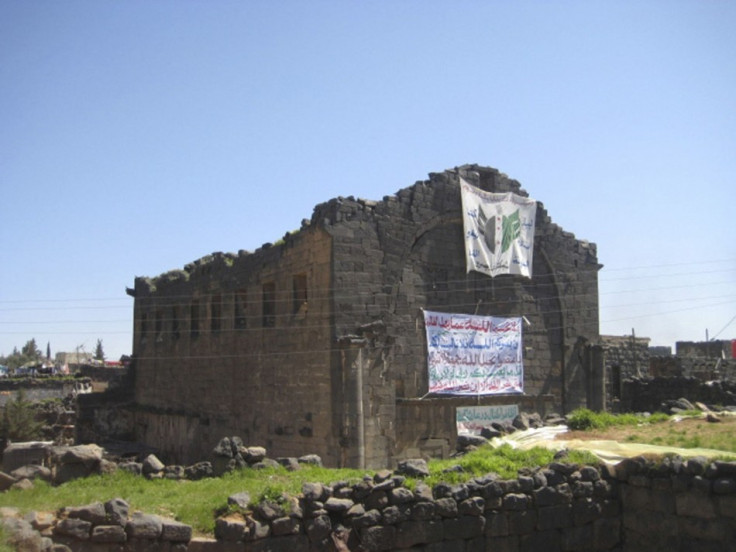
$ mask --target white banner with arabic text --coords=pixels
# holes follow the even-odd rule
[[[424,311],[428,351],[429,393],[468,395],[523,393],[522,319],[444,313]]]

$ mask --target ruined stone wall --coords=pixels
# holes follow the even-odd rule
[[[25,400],[33,402],[54,399],[60,400],[77,393],[81,389],[88,389],[91,383],[89,378],[68,379],[46,378],[16,378],[7,380],[0,380],[0,408],[4,408],[7,403],[16,399],[18,395],[19,390],[22,389],[25,396]]]
[[[701,402],[707,405],[736,406],[736,382],[722,381],[705,382],[697,377],[659,377],[633,378],[624,380],[622,387],[621,406],[621,412],[652,412],[659,411],[663,402],[683,398],[693,402]]]
[[[500,316],[524,316],[525,395],[516,402],[524,405],[544,396],[543,407],[563,413],[592,402],[592,358],[587,348],[599,337],[596,245],[579,240],[552,222],[542,204],[538,204],[533,279],[507,275],[494,278],[465,271],[459,176],[487,191],[526,194],[519,183],[490,168],[467,166],[437,174],[378,202],[340,197],[317,206],[298,234],[286,236],[282,244],[236,255],[215,254],[154,279],[137,278],[135,290],[136,422],[136,434],[148,443],[156,442],[182,462],[212,448],[222,435],[240,434],[247,442],[261,442],[279,455],[295,456],[309,450],[320,454],[327,465],[388,466],[421,443],[454,442],[454,408],[420,408],[421,419],[398,411],[397,401],[417,399],[427,394],[426,340],[421,309]],[[467,398],[466,404],[497,404],[499,397]],[[305,284],[308,301],[303,308],[294,302]]]
[[[650,362],[649,375],[656,377],[694,377],[702,381],[721,380],[736,380],[736,359],[730,359],[695,357],[651,357]]]
[[[436,174],[379,202],[342,197],[316,207],[312,222],[321,222],[333,237],[335,323],[337,335],[360,333],[362,326],[380,323],[382,331],[374,331],[365,348],[366,361],[364,369],[367,457],[379,465],[389,459],[399,457],[418,440],[454,437],[452,409],[421,409],[426,418],[421,421],[397,414],[397,400],[419,398],[427,393],[426,341],[422,309],[496,316],[524,316],[528,322],[524,327],[525,395],[553,397],[552,409],[566,412],[589,402],[585,345],[599,336],[596,245],[581,241],[552,222],[542,204],[538,205],[533,279],[507,275],[494,278],[472,272],[466,274],[459,176],[487,191],[526,194],[515,181],[493,169],[471,166]],[[497,397],[470,398],[468,404],[496,404]],[[412,420],[410,426],[400,427],[404,419]],[[409,443],[403,435],[414,435]],[[428,433],[415,435],[425,427]]]
[[[314,227],[285,237],[283,243],[236,255],[212,254],[182,269],[151,279],[137,278],[135,293],[136,434],[143,442],[160,445],[162,455],[185,463],[212,449],[223,435],[241,434],[248,442],[261,442],[279,455],[296,455],[304,450],[314,450],[331,463],[335,464],[331,409],[331,367],[333,342],[330,326],[331,245],[329,236]]]
[[[610,411],[618,411],[621,407],[619,402],[621,397],[623,381],[629,378],[646,376],[650,374],[650,363],[649,338],[637,338],[633,336],[601,336],[600,341],[604,350],[605,379],[606,387],[606,409]]]

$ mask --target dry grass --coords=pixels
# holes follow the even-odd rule
[[[581,431],[570,431],[556,438],[565,440],[572,439],[591,440],[595,439],[614,440],[623,443],[641,443],[686,448],[706,448],[736,453],[736,416],[723,416],[717,418],[720,422],[709,422],[704,418],[685,418],[679,421],[671,420],[648,424],[617,426],[601,429],[596,429]]]

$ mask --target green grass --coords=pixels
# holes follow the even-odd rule
[[[215,512],[227,510],[227,496],[247,490],[255,503],[265,496],[272,498],[285,495],[298,496],[304,481],[318,481],[357,480],[365,473],[357,470],[331,470],[315,467],[306,467],[301,470],[289,472],[282,468],[262,470],[246,469],[230,473],[218,478],[210,478],[197,481],[150,480],[120,470],[110,475],[89,477],[72,481],[55,487],[41,481],[35,481],[33,489],[22,491],[10,490],[0,496],[0,506],[14,506],[25,512],[33,510],[54,511],[66,506],[78,506],[119,497],[130,503],[131,509],[173,518],[191,525],[197,533],[212,533],[214,529]]]
[[[568,427],[573,430],[590,430],[595,429],[600,430],[612,427],[629,426],[637,426],[643,424],[650,424],[659,423],[668,420],[669,416],[663,413],[656,413],[649,416],[644,416],[631,413],[615,414],[607,412],[594,412],[588,409],[582,408],[574,411],[567,417]]]
[[[434,460],[429,463],[430,475],[425,481],[431,486],[441,482],[454,483],[466,481],[474,477],[490,473],[496,473],[504,479],[511,479],[517,477],[519,469],[526,467],[538,467],[547,465],[553,461],[554,451],[545,448],[537,447],[527,450],[515,449],[508,445],[503,445],[498,448],[482,447],[464,456],[455,459],[439,460]],[[584,451],[571,451],[567,461],[574,463],[596,465],[601,462],[591,454]],[[443,472],[447,469],[458,465],[463,468],[463,472]]]

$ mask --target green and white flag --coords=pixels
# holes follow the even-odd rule
[[[476,188],[461,178],[460,180],[466,255],[467,273],[472,270],[493,276],[501,274],[517,274],[531,278],[534,242],[534,230],[536,214],[536,201],[511,193],[491,193]]]

